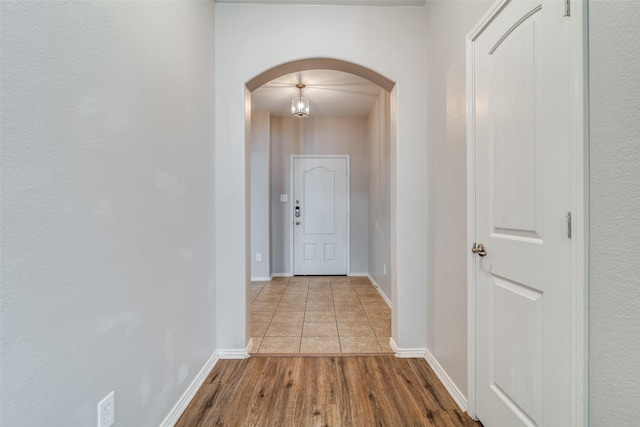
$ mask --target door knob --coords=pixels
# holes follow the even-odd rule
[[[474,242],[474,245],[471,250],[474,253],[482,257],[486,256],[487,254],[485,246],[481,243],[476,245]]]

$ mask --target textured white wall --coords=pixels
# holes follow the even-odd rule
[[[295,154],[350,154],[350,194],[351,198],[350,237],[351,252],[350,261],[350,270],[352,274],[367,273],[368,247],[367,219],[368,201],[368,153],[366,139],[366,119],[315,118],[311,117],[303,119],[294,118],[272,117],[272,189],[271,193],[272,213],[273,258],[274,272],[280,274],[292,274],[290,245],[292,217],[292,192],[290,186],[290,155]],[[289,202],[285,203],[279,201],[280,194],[289,194]]]
[[[369,273],[389,300],[392,296],[391,289],[390,271],[391,267],[390,179],[389,92],[381,91],[380,96],[372,108],[367,121],[367,135],[369,143],[369,226],[368,232],[369,236]],[[384,268],[385,264],[387,269],[385,274]]]
[[[270,222],[271,208],[270,201],[271,197],[270,188],[270,114],[263,112],[253,112],[251,118],[251,229],[251,277],[257,280],[264,280],[271,277],[271,265]],[[262,259],[259,263],[255,257],[260,252]]]
[[[428,107],[426,116],[428,132],[429,184],[427,189],[429,210],[428,269],[428,348],[464,395],[467,391],[467,323],[466,232],[466,94],[465,71],[465,36],[493,3],[489,1],[429,1],[425,8],[427,33],[426,46]]]
[[[118,426],[158,426],[215,350],[215,289],[213,279],[213,68],[214,8],[210,2],[65,2],[1,2],[2,271],[1,426],[96,426],[97,403],[114,389]]]
[[[405,348],[424,348],[426,344],[426,248],[424,244],[426,233],[426,158],[424,30],[425,22],[421,7],[366,7],[344,6],[220,4],[216,5],[216,200],[216,235],[217,261],[216,278],[218,294],[218,343],[221,348],[240,349],[247,345],[246,274],[243,254],[247,253],[245,200],[248,175],[245,158],[248,149],[245,142],[243,86],[247,81],[277,65],[305,58],[331,57],[355,63],[371,69],[396,82],[398,117],[395,136],[391,138],[396,177],[392,182],[392,200],[397,200],[397,221],[392,233],[396,241],[395,262],[397,266],[392,272],[392,288],[396,288],[398,308],[394,312],[394,338],[399,346]],[[292,37],[291,34],[304,34],[304,37]]]
[[[590,171],[590,294],[589,403],[590,426],[636,426],[640,417],[640,261],[637,248],[640,241],[640,71],[640,1],[590,1],[589,7]]]

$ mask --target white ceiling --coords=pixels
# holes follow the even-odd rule
[[[424,6],[426,1],[427,0],[214,0],[218,3],[245,3],[268,4],[301,4],[324,5],[345,5],[368,6]]]
[[[258,112],[269,112],[273,115],[280,116],[290,116],[291,104],[292,99],[298,96],[297,83],[301,82],[307,86],[302,91],[302,96],[310,100],[310,117],[343,117],[362,118],[367,117],[382,89],[369,81],[358,76],[340,71],[328,70],[308,70],[282,76],[267,83],[252,92],[252,110]]]

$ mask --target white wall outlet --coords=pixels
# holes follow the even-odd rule
[[[256,256],[256,260],[257,262],[261,262],[262,261],[262,257],[261,253],[257,253]]]
[[[109,395],[102,400],[98,405],[98,427],[109,427],[114,424],[115,416],[114,392],[112,391]]]
[[[281,194],[280,197],[280,202],[288,202],[288,195],[286,194]]]
[[[385,263],[383,266],[383,274],[386,275],[387,275],[387,266]]]

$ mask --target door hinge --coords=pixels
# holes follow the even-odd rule
[[[565,6],[564,17],[570,17],[571,8],[570,7],[570,0],[565,0]]]
[[[572,217],[571,212],[567,212],[566,216],[567,218],[567,236],[568,238],[572,238]]]

